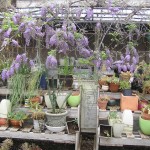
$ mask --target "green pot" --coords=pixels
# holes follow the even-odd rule
[[[80,103],[80,95],[81,94],[77,95],[72,96],[72,95],[69,97],[67,103],[68,101],[69,106],[73,107],[77,107]]]
[[[139,126],[143,134],[148,135],[150,135],[150,120],[146,120],[141,118],[141,115],[139,118]]]

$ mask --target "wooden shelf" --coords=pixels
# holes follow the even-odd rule
[[[0,131],[0,137],[2,138],[6,138],[21,139],[36,140],[46,141],[50,141],[58,143],[69,143],[74,144],[76,140],[76,135],[74,134],[70,135],[66,134],[62,134],[58,133],[56,134],[40,133],[35,133],[31,132],[27,133],[21,131],[13,132],[12,132],[8,130],[4,131]]]
[[[99,139],[100,143],[99,141],[99,145],[104,146],[126,146],[124,145],[133,146],[150,146],[150,136],[146,136],[142,134],[139,132],[134,132],[132,136],[133,137],[128,137],[124,134],[121,138],[110,137],[106,137],[100,136]]]

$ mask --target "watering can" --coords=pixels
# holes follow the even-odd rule
[[[11,105],[10,100],[6,99],[2,99],[0,103],[0,118],[7,118],[7,114],[9,113],[11,109]]]

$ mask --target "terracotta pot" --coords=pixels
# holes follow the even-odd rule
[[[118,92],[119,88],[119,84],[111,83],[110,82],[109,87],[110,91],[113,92]]]
[[[35,102],[40,103],[41,101],[41,100],[40,96],[36,96],[32,98],[29,100],[33,103],[37,103]]]
[[[19,128],[22,127],[22,121],[18,120],[10,119],[9,121],[11,126],[15,128]]]
[[[150,120],[150,114],[143,112],[141,114],[141,118],[145,120]]]
[[[7,118],[0,118],[0,126],[8,126],[8,122]]]
[[[99,110],[100,109],[105,110],[107,106],[108,101],[98,101]]]

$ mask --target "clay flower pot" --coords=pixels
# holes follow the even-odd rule
[[[10,126],[11,126],[15,128],[19,128],[22,127],[23,123],[22,121],[18,120],[11,119],[9,120]]]
[[[40,96],[36,96],[32,98],[30,98],[30,101],[33,103],[40,103],[41,101],[41,100]]]
[[[118,92],[119,88],[119,84],[111,83],[109,85],[109,90],[112,92]]]
[[[107,106],[108,101],[98,101],[99,110],[100,109],[105,110]]]
[[[8,122],[7,118],[0,118],[0,126],[8,126]]]

